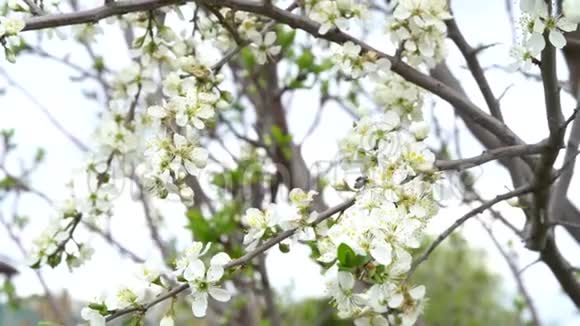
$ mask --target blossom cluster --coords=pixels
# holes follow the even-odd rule
[[[542,0],[520,0],[520,8],[522,15],[521,22],[523,34],[521,44],[515,45],[511,50],[511,55],[514,61],[510,66],[510,69],[514,70],[518,69],[529,70],[534,62],[538,62],[540,53],[546,46],[546,36],[551,46],[562,49],[566,44],[565,32],[571,32],[577,30],[577,23],[571,21],[565,16],[559,16],[555,15],[547,3]]]
[[[19,33],[25,26],[25,21],[18,17],[6,17],[0,16],[0,43],[4,49],[4,53],[6,60],[11,62],[15,62],[15,49],[19,46],[21,42],[20,38]]]
[[[452,18],[449,12],[446,0],[400,0],[397,5],[393,13],[393,16],[388,26],[388,31],[392,41],[398,48],[402,50],[401,55],[408,60],[411,65],[416,66],[423,64],[432,67],[446,56],[446,50],[445,43],[447,28],[444,21]]]
[[[366,16],[368,11],[368,6],[366,1],[346,0],[307,0],[305,3],[306,9],[310,18],[320,24],[319,33],[323,35],[329,32],[331,29],[336,28],[343,30],[347,30],[350,24],[350,20],[355,19],[363,20]]]
[[[141,141],[151,124],[146,115],[137,109],[141,99],[156,90],[153,84],[153,72],[137,62],[133,62],[113,76],[109,83],[111,87],[110,101],[94,133],[96,144],[77,176],[67,184],[71,194],[48,227],[35,239],[30,255],[33,266],[38,267],[46,263],[54,267],[64,259],[70,268],[77,267],[90,257],[92,250],[87,243],[82,242],[75,238],[74,234],[81,222],[96,228],[103,227],[113,214],[113,203],[118,197],[121,190],[118,183],[123,182],[127,173],[137,162],[141,161],[142,146]]]
[[[373,97],[374,101],[386,112],[393,111],[398,115],[403,126],[408,127],[413,123],[417,123],[421,122],[423,118],[422,111],[424,100],[424,91],[413,83],[407,81],[400,76],[393,73],[389,73],[378,79],[374,82]]]
[[[219,84],[223,79],[223,75],[215,75],[208,64],[204,64],[197,57],[187,56],[180,59],[180,70],[167,75],[163,83],[163,90],[166,100],[160,105],[155,105],[148,108],[147,113],[149,117],[157,122],[158,128],[153,137],[149,142],[145,153],[147,165],[143,167],[145,184],[148,190],[162,198],[166,197],[170,191],[180,194],[185,203],[192,203],[193,197],[193,191],[184,183],[187,175],[199,175],[200,170],[206,166],[209,152],[200,146],[198,132],[205,129],[207,124],[211,123],[217,109],[226,107],[230,99],[229,93],[219,90]]]
[[[341,317],[356,317],[360,323],[373,320],[372,325],[388,324],[381,314],[387,313],[391,323],[398,321],[405,325],[412,325],[422,309],[424,288],[411,288],[404,280],[411,266],[413,250],[418,248],[426,224],[438,209],[434,184],[441,178],[434,170],[434,155],[423,142],[424,136],[418,137],[408,128],[402,126],[400,115],[395,111],[391,110],[376,116],[362,118],[340,145],[346,165],[355,164],[359,169],[360,174],[365,176],[365,183],[357,193],[357,203],[326,228],[319,228],[319,240],[320,261],[333,265],[338,272],[332,270],[327,273],[330,293]],[[355,293],[352,286],[354,277],[372,285],[366,292]]]
[[[157,265],[150,262],[137,265],[135,274],[128,280],[119,285],[115,291],[111,291],[109,295],[92,300],[81,312],[82,317],[89,322],[91,326],[98,326],[105,325],[106,317],[114,311],[130,308],[138,308],[170,286],[166,279],[170,277],[183,284],[189,284],[192,314],[199,318],[206,316],[209,297],[221,302],[228,302],[232,295],[231,290],[222,288],[219,284],[224,277],[225,268],[231,259],[226,253],[222,252],[217,253],[209,258],[210,245],[204,245],[200,242],[194,242],[191,246],[182,252],[175,261],[176,270],[169,274],[156,267]],[[166,314],[161,323],[171,325],[172,319],[171,314]]]
[[[362,50],[361,46],[350,41],[348,41],[341,45],[333,44],[332,49],[334,62],[336,62],[341,72],[350,78],[357,79],[368,75],[373,77],[378,76],[382,76],[390,70],[391,64],[389,60],[385,58],[380,58],[376,52],[370,51],[363,53],[360,51]]]
[[[248,208],[242,219],[243,224],[247,227],[243,242],[247,247],[245,249],[250,251],[256,248],[260,241],[266,240],[276,234],[276,232],[295,229],[294,238],[303,241],[310,241],[315,239],[314,229],[311,225],[317,217],[317,213],[310,210],[310,206],[317,192],[311,190],[307,192],[299,188],[295,188],[290,191],[289,196],[289,205],[285,203],[272,204],[262,210],[255,208]]]
[[[110,291],[108,295],[101,295],[92,300],[88,305],[81,310],[81,317],[88,322],[90,326],[102,326],[106,325],[106,316],[116,310],[137,307],[146,301],[160,294],[163,290],[169,286],[163,274],[162,270],[156,267],[158,265],[150,262],[136,265],[130,276],[116,285],[115,291]]]

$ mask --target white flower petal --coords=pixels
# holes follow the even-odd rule
[[[209,294],[216,300],[222,302],[226,302],[230,300],[231,298],[231,294],[226,290],[221,288],[215,287],[210,287],[209,290]]]
[[[392,260],[392,249],[390,245],[386,243],[380,243],[371,249],[371,254],[374,259],[381,264],[385,266],[387,266],[391,264]]]
[[[216,265],[211,265],[208,270],[207,273],[207,281],[210,282],[216,282],[220,280],[224,273],[224,270],[222,266]]]
[[[388,306],[392,308],[397,308],[401,306],[404,300],[404,298],[402,294],[398,293],[395,293],[388,301]]]
[[[206,314],[208,303],[207,293],[203,292],[204,293],[197,293],[193,295],[192,308],[193,313],[195,317],[200,318],[204,317]]]
[[[184,272],[184,278],[189,281],[202,279],[204,277],[205,271],[205,266],[201,260],[197,259],[191,262],[190,262]]]
[[[566,40],[564,36],[561,32],[555,30],[551,30],[549,34],[549,39],[551,44],[555,47],[560,49],[564,47],[566,44]]]
[[[227,253],[221,252],[212,257],[212,258],[209,265],[222,266],[226,264],[231,261],[231,260],[230,256]]]
[[[340,285],[343,290],[348,290],[353,288],[354,284],[354,278],[352,274],[348,272],[339,271],[337,275],[338,281]]]
[[[266,34],[264,38],[264,45],[269,46],[271,46],[276,40],[276,33],[272,31],[271,31],[267,33]]]
[[[419,300],[423,298],[425,295],[426,289],[424,285],[419,285],[421,286],[418,286],[409,291],[409,295],[415,300]]]

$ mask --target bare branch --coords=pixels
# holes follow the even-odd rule
[[[565,164],[570,165],[562,173],[552,192],[549,207],[549,215],[554,221],[555,211],[562,206],[563,202],[567,200],[567,194],[573,175],[580,142],[580,114],[577,113],[580,108],[580,95],[577,101],[578,105],[575,111],[571,129],[566,148],[564,159]]]
[[[580,284],[573,268],[567,260],[562,256],[557,247],[553,236],[548,236],[544,247],[540,253],[541,258],[549,267],[566,293],[572,300],[575,304],[577,308],[580,308]]]
[[[262,288],[264,292],[264,297],[265,299],[267,312],[270,324],[273,326],[281,326],[280,316],[274,298],[274,294],[270,285],[267,268],[266,267],[264,254],[260,256],[258,265],[261,278]]]
[[[535,187],[533,184],[528,184],[507,193],[497,196],[493,199],[485,202],[483,204],[472,210],[460,218],[442,233],[437,238],[420,257],[415,260],[407,275],[407,280],[411,276],[417,267],[422,263],[427,260],[430,255],[436,248],[440,244],[459,227],[469,219],[483,212],[498,203],[508,199],[526,194],[534,191]]]
[[[524,145],[517,145],[502,147],[485,151],[480,155],[474,157],[455,160],[439,160],[434,163],[436,167],[441,170],[462,170],[477,166],[493,160],[496,160],[501,158],[522,156],[527,155],[539,154],[545,151],[548,148],[546,140],[536,144]]]
[[[513,257],[510,256],[508,252],[505,251],[493,233],[490,227],[488,227],[483,221],[479,220],[481,225],[488,234],[490,238],[498,250],[505,260],[513,276],[519,291],[521,295],[525,301],[530,313],[532,320],[533,325],[541,325],[541,324],[538,312],[529,293],[526,288],[520,273],[519,272],[519,268]]]
[[[472,48],[468,43],[462,34],[454,18],[450,20],[447,21],[448,31],[448,35],[454,42],[466,60],[467,65],[481,92],[486,102],[493,117],[497,118],[498,120],[503,121],[503,117],[501,111],[499,103],[492,91],[488,81],[477,57],[478,50]]]
[[[558,85],[556,66],[556,50],[548,41],[547,33],[545,36],[547,43],[541,55],[542,63],[540,68],[543,81],[545,102],[546,117],[550,133],[549,138],[550,149],[543,154],[535,169],[534,174],[535,183],[539,185],[545,185],[549,184],[553,169],[553,165],[559,153],[559,149],[562,145],[567,123],[563,116],[560,98],[560,89]],[[526,237],[526,247],[532,250],[541,250],[545,244],[547,231],[546,224],[548,219],[550,219],[549,212],[550,189],[542,186],[534,193],[533,210],[534,213],[529,217],[525,227]]]

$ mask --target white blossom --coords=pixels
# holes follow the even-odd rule
[[[244,237],[243,244],[247,246],[246,250],[253,250],[257,246],[259,242],[264,236],[266,232],[270,230],[275,230],[276,222],[272,215],[273,215],[272,209],[268,208],[263,211],[255,208],[249,208],[246,212],[242,218],[242,222],[248,227],[247,233]]]
[[[281,46],[275,45],[276,37],[276,33],[272,31],[268,32],[263,36],[259,33],[255,31],[248,32],[248,38],[252,41],[250,48],[255,57],[258,64],[264,64],[268,58],[272,58],[280,53],[281,49]]]
[[[229,257],[223,253],[213,256],[208,269],[200,260],[194,260],[185,270],[183,275],[190,285],[192,298],[192,310],[195,317],[205,317],[208,304],[208,295],[221,302],[226,302],[230,300],[231,295],[228,291],[217,286],[223,275],[224,271],[224,265],[229,261]]]
[[[0,37],[7,36],[14,36],[18,34],[25,27],[25,23],[22,19],[14,17],[0,17]]]

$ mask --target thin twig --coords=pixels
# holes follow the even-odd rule
[[[437,238],[427,249],[421,256],[414,261],[412,266],[407,275],[407,279],[409,279],[419,265],[428,259],[431,253],[450,235],[459,227],[469,219],[483,212],[498,203],[508,199],[526,194],[533,191],[536,187],[532,184],[528,184],[506,193],[495,197],[494,199],[484,202],[483,204],[472,210],[460,218],[442,233]]]
[[[531,144],[507,146],[485,151],[480,155],[469,158],[454,160],[437,160],[434,165],[440,170],[462,170],[480,165],[490,161],[506,157],[514,157],[519,156],[539,154],[545,151],[548,146],[546,140],[535,144]]]
[[[525,301],[530,313],[532,320],[533,325],[537,326],[541,324],[538,312],[536,308],[530,295],[525,286],[522,278],[519,272],[519,268],[514,260],[503,248],[493,233],[490,227],[489,227],[483,222],[479,220],[480,223],[489,236],[492,241],[497,249],[505,260],[516,282],[517,287],[521,295]]]

